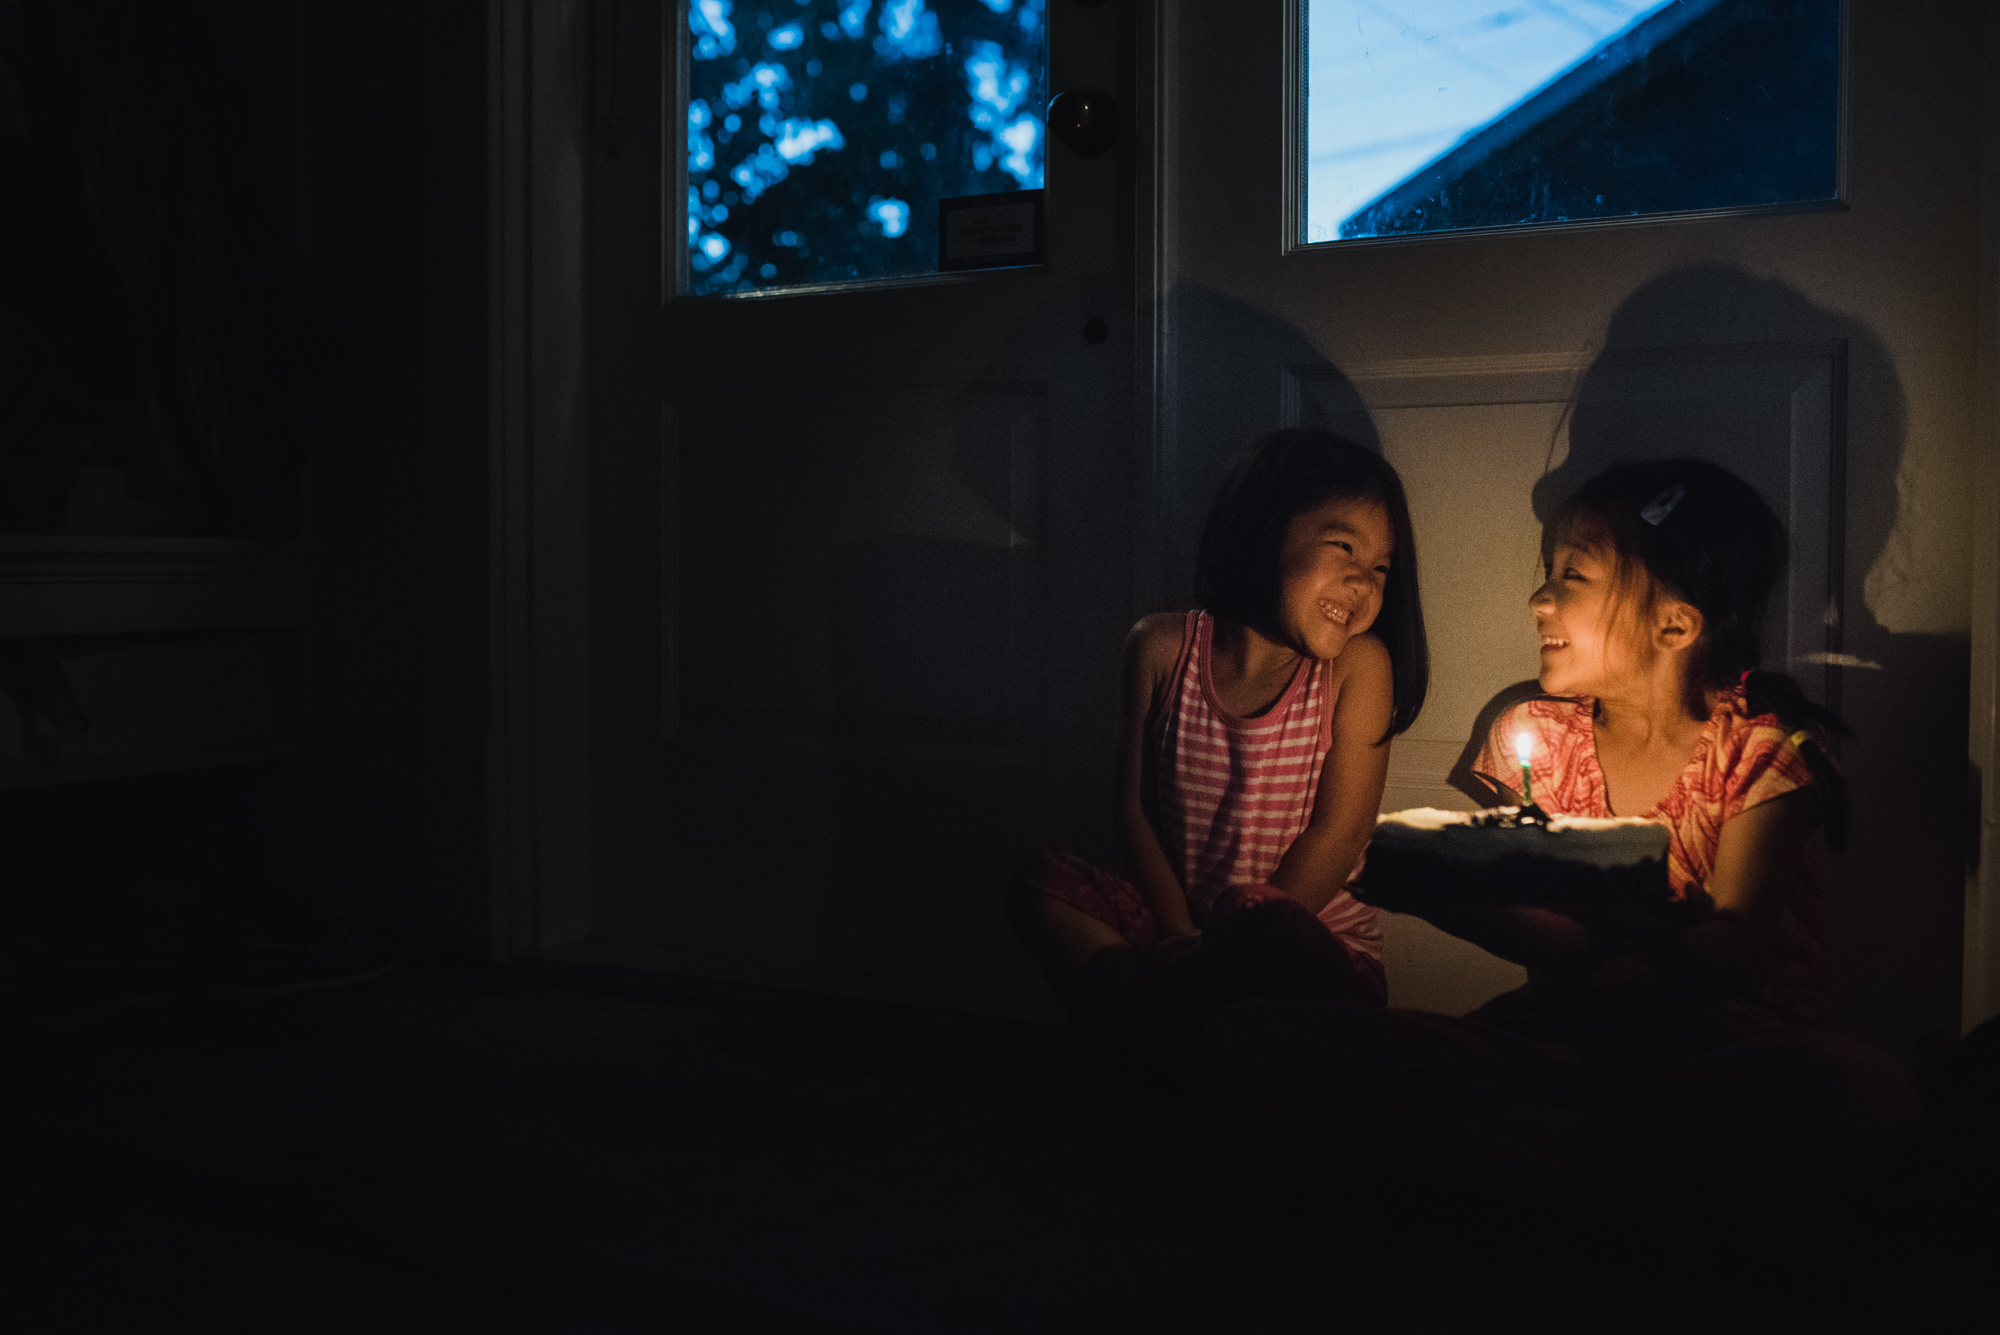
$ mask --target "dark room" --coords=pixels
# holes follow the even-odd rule
[[[1957,0],[0,0],[0,1101],[7,1137],[0,1322],[24,1331],[1267,1332],[1460,1327],[1984,1329],[2000,1247],[2000,855],[2000,614],[2000,8]]]

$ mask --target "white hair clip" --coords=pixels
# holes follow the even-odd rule
[[[1653,497],[1640,512],[1640,517],[1650,525],[1658,526],[1670,515],[1673,510],[1686,496],[1686,488],[1682,485],[1676,484],[1663,490]]]

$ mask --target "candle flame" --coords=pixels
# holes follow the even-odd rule
[[[1530,763],[1532,755],[1532,735],[1528,732],[1524,731],[1517,734],[1515,739],[1517,755],[1522,766],[1527,767]]]

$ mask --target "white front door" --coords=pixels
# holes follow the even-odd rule
[[[662,265],[687,238],[671,167],[687,102],[673,83],[687,24],[662,34],[645,6],[622,5],[616,58],[625,106],[664,107],[665,144],[642,115],[589,162],[589,886],[532,946],[538,954],[997,1015],[1052,1017],[1056,1009],[1005,925],[1001,892],[1010,870],[1037,848],[1064,841],[1107,854],[1114,667],[1132,604],[1132,138],[1093,158],[1048,145],[1046,266],[907,286],[735,297],[662,296]],[[1058,0],[1048,5],[1052,89],[1106,88],[1128,107],[1129,13]],[[730,16],[745,51],[764,41],[758,21],[849,22],[854,6],[785,4],[735,4]],[[884,40],[895,14],[919,23],[925,6],[861,6],[854,41]]]

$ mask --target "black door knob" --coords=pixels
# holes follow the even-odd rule
[[[1082,158],[1096,157],[1114,145],[1122,128],[1122,117],[1119,107],[1109,94],[1097,89],[1076,89],[1059,94],[1048,104],[1048,131]]]

